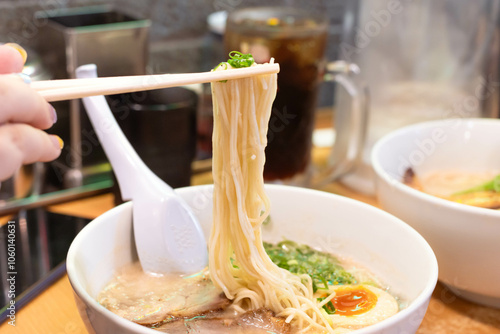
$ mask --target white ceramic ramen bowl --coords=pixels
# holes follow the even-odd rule
[[[420,192],[402,183],[402,177],[407,167],[411,166],[417,175],[424,175],[428,172],[439,170],[460,170],[481,172],[495,169],[500,170],[500,119],[449,119],[417,124],[397,130],[389,134],[376,143],[372,155],[372,161],[377,177],[377,196],[383,208],[411,225],[428,241],[436,254],[439,265],[439,279],[448,286],[458,295],[466,299],[490,306],[500,307],[500,211],[469,206],[449,201]]]
[[[313,246],[354,259],[364,265],[391,287],[390,291],[407,301],[408,306],[397,314],[375,325],[359,330],[358,334],[377,333],[392,334],[415,333],[423,318],[437,280],[437,261],[429,245],[416,231],[398,219],[383,211],[356,201],[327,193],[300,188],[272,185],[266,188],[272,204],[272,223],[262,229],[265,241],[277,242],[285,238]],[[137,260],[133,239],[131,203],[126,203],[107,212],[93,221],[80,232],[70,247],[67,259],[67,269],[80,313],[90,333],[159,333],[128,321],[112,313],[96,302],[96,297],[118,268]],[[212,218],[212,186],[196,186],[176,190],[192,207],[197,216],[208,239]]]

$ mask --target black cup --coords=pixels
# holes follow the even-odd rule
[[[108,101],[117,121],[128,139],[141,158],[154,173],[173,188],[189,186],[191,177],[191,165],[196,153],[196,114],[198,98],[197,94],[191,90],[180,87],[170,88],[110,96]],[[117,204],[120,198],[117,185],[113,188]]]

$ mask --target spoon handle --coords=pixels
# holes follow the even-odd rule
[[[112,113],[104,96],[95,96],[95,97],[83,100],[87,113],[115,173],[119,183],[123,200],[132,200],[132,194],[138,194],[137,189],[147,186],[154,186],[154,184],[163,183],[169,190],[173,192],[172,188],[170,187],[152,172],[142,160],[129,142],[116,121]],[[92,64],[78,67],[75,74],[79,78],[97,78],[97,72],[96,65]]]

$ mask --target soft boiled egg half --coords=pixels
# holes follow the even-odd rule
[[[399,309],[397,300],[387,292],[379,288],[369,285],[359,284],[361,285],[338,285],[330,286],[330,292],[335,292],[335,296],[331,300],[326,306],[333,305],[335,309],[333,314],[329,316],[332,322],[333,328],[358,329],[377,323],[397,313]]]

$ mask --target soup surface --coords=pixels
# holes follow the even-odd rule
[[[480,172],[471,172],[459,170],[439,170],[417,176],[411,168],[407,170],[403,179],[404,183],[416,189],[431,195],[435,196],[463,204],[492,209],[500,209],[500,192],[494,189],[495,178],[500,179],[500,170],[492,170]]]
[[[262,308],[255,310],[245,311],[232,306],[232,302],[218,289],[211,282],[208,270],[189,276],[155,276],[143,272],[139,263],[134,263],[121,269],[102,291],[97,298],[98,302],[119,316],[144,326],[168,333],[296,333],[301,331],[271,310]],[[337,333],[344,333],[376,323],[398,312],[400,306],[397,299],[392,296],[372,274],[355,263],[339,260],[331,255],[314,250],[309,247],[286,241],[275,245],[265,244],[267,251],[274,262],[292,272],[300,273],[304,270],[309,272],[314,282],[315,296],[320,300],[327,298],[334,292],[334,297],[325,301],[324,309]]]

